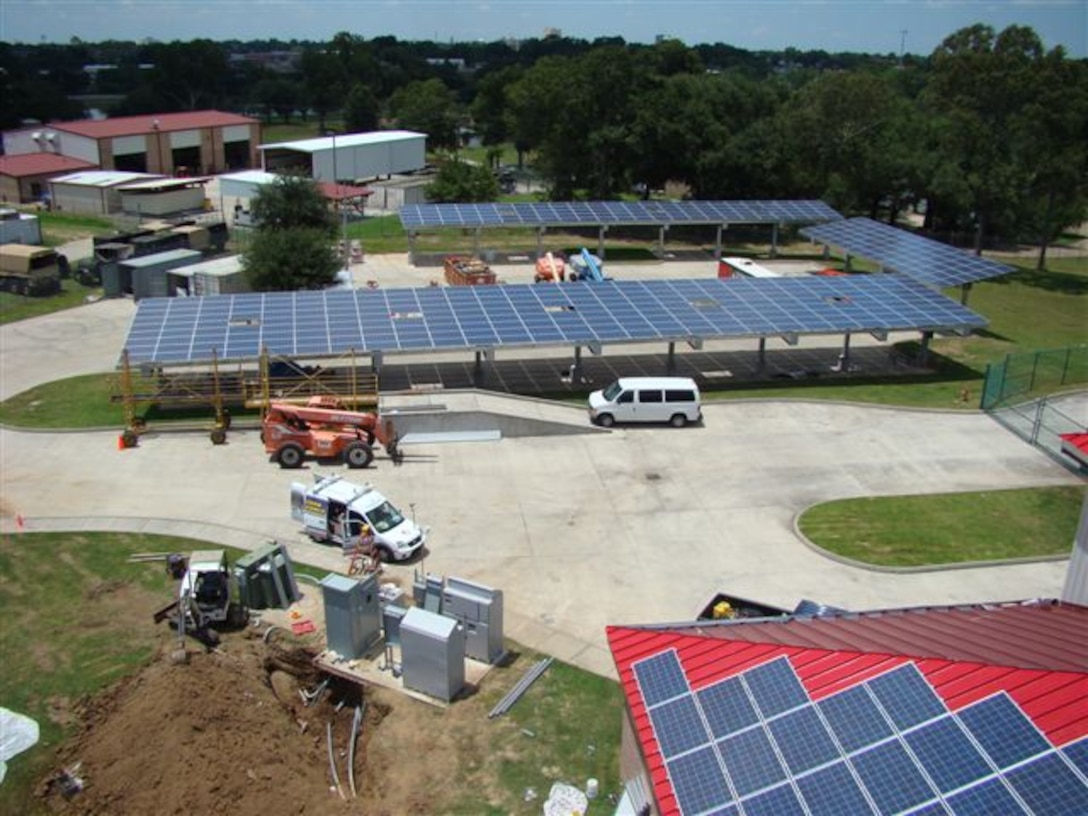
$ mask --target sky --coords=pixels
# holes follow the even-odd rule
[[[998,31],[1012,24],[1032,27],[1048,49],[1061,44],[1070,57],[1088,57],[1088,0],[272,0],[0,0],[0,41],[24,43],[117,40],[266,39],[326,41],[341,30],[367,38],[389,35],[405,40],[463,41],[542,37],[547,29],[557,29],[565,36],[589,40],[605,36],[619,36],[630,42],[650,43],[659,35],[677,38],[689,45],[720,42],[747,50],[820,49],[831,52],[899,53],[930,54],[948,34],[975,23],[986,23]]]

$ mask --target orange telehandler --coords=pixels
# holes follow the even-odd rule
[[[321,459],[340,459],[350,468],[366,468],[374,459],[374,443],[379,442],[396,464],[400,464],[403,456],[398,446],[398,436],[391,420],[382,420],[377,413],[348,411],[338,407],[337,402],[315,396],[305,405],[272,402],[262,421],[261,439],[270,458],[285,468],[297,468],[301,466],[307,453]]]

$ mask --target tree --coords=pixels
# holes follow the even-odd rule
[[[357,82],[352,87],[345,101],[344,114],[345,131],[350,132],[367,132],[377,130],[380,122],[380,105],[370,86]]]
[[[1045,197],[1062,185],[1049,172],[1033,173],[1033,155],[1039,151],[1029,140],[1015,138],[1020,133],[1040,134],[1038,123],[1025,123],[1025,116],[1046,84],[1047,60],[1061,62],[1061,52],[1047,56],[1037,35],[1030,27],[1010,26],[997,35],[991,27],[979,24],[960,30],[945,39],[932,56],[933,72],[923,96],[926,107],[936,118],[934,149],[940,158],[930,185],[936,201],[959,202],[959,220],[967,219],[975,232],[975,252],[981,252],[985,235],[993,233],[1015,236],[1033,184]],[[1078,127],[1064,128],[1067,134],[1047,146],[1058,149]],[[933,221],[940,213],[927,211],[927,219]],[[1060,108],[1065,101],[1059,96],[1056,101]]]
[[[460,115],[454,95],[438,78],[423,81],[411,82],[394,93],[390,101],[391,114],[396,118],[401,127],[426,133],[431,147],[452,149],[457,147],[457,131]]]
[[[150,57],[154,65],[151,75],[151,85],[158,96],[168,101],[169,110],[184,111],[220,107],[225,99],[230,76],[226,53],[221,45],[212,41],[199,39],[188,42],[177,42],[154,45],[150,50]]]
[[[326,200],[312,180],[301,177],[284,176],[263,187],[251,203],[251,210],[258,225],[254,236],[243,257],[243,268],[251,287],[257,291],[273,291],[324,288],[333,282],[340,265],[332,245],[337,227]]]
[[[499,194],[499,184],[490,168],[453,158],[440,167],[435,179],[426,189],[427,200],[438,203],[495,201]]]

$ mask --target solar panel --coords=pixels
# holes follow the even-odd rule
[[[1084,775],[1088,778],[1088,737],[1084,737],[1077,741],[1066,745],[1062,750],[1067,759]]]
[[[1015,816],[1026,812],[1000,778],[994,778],[947,797],[946,801],[956,816],[993,816],[998,813],[1004,816]]]
[[[779,717],[768,723],[768,729],[792,774],[798,774],[840,758],[839,750],[813,706],[809,706]]]
[[[950,714],[917,666],[909,663],[813,703],[789,661],[784,655],[691,693],[675,651],[669,650],[634,665],[663,760],[682,814],[729,816],[792,813],[822,816],[870,813],[907,816],[990,816],[997,813],[1088,814],[1088,787],[1082,770],[1088,755],[1088,737],[1056,750],[1004,692]]]
[[[851,752],[889,737],[893,734],[893,729],[870,696],[864,686],[856,686],[818,702],[819,707],[844,751]]]
[[[970,740],[953,717],[944,717],[904,736],[905,741],[940,791],[947,792],[966,785],[991,774],[994,770]]]
[[[1035,813],[1051,816],[1082,816],[1088,813],[1088,786],[1064,760],[1058,752],[1051,752],[1026,764],[1009,771],[1006,776],[1008,783]]]
[[[787,778],[787,773],[775,753],[769,737],[763,729],[751,729],[719,741],[717,745],[728,770],[729,776],[738,794],[742,796],[782,782]]]
[[[690,692],[686,677],[675,652],[670,650],[633,664],[632,668],[645,704],[649,707]]]
[[[686,814],[696,814],[727,803],[732,797],[716,753],[711,746],[674,758],[666,763],[667,772],[671,781],[681,813]]]
[[[936,798],[936,794],[902,745],[898,740],[892,740],[852,756],[850,760],[859,777],[881,813],[896,813]]]
[[[758,715],[739,678],[729,678],[699,691],[696,697],[709,725],[711,734],[717,738],[729,735],[758,722]]]
[[[856,814],[860,816],[874,812],[863,791],[844,762],[840,762],[797,779],[797,786],[810,811],[813,816],[835,816],[839,814]]]
[[[662,755],[667,759],[708,742],[708,738],[693,697],[686,695],[649,709],[649,715]]]
[[[744,800],[742,804],[746,816],[806,816],[804,808],[792,787],[786,784]]]
[[[1048,750],[1051,746],[1022,711],[1006,694],[1002,693],[976,703],[957,712],[957,716],[999,769],[1003,769]]]
[[[562,287],[522,285],[277,293],[140,301],[125,343],[131,363],[201,362],[253,358],[265,347],[273,355],[289,357],[358,353],[620,343],[849,332],[891,331],[912,329],[957,330],[985,326],[984,320],[958,303],[901,276],[721,280],[716,278],[568,284]],[[212,300],[224,302],[204,311],[203,302]]]
[[[404,206],[399,214],[403,227],[410,231],[428,227],[461,227],[629,225],[760,223],[812,223],[840,219],[841,215],[820,200],[736,201],[626,201],[451,204],[417,204]]]
[[[744,681],[756,702],[758,708],[764,718],[769,718],[786,711],[806,704],[809,700],[807,693],[791,667],[787,658],[781,657],[745,672]]]
[[[901,731],[946,713],[947,709],[917,668],[911,662],[870,680],[867,684],[896,727]]]
[[[867,258],[877,262],[887,269],[897,271],[921,281],[941,287],[954,286],[1004,275],[1014,271],[1011,267],[987,259],[867,218],[851,218],[802,229],[801,234],[818,242],[839,247],[847,253]]]

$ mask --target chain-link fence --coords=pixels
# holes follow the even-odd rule
[[[1081,464],[1062,452],[1062,434],[1083,433],[1088,425],[1088,394],[1071,394],[1049,398],[1045,397],[1013,405],[1007,405],[990,412],[991,416],[1029,443],[1044,450],[1063,464],[1077,470]]]
[[[1001,363],[987,364],[981,404],[982,410],[993,411],[1015,400],[1021,400],[1033,396],[1041,396],[1065,386],[1080,383],[1088,384],[1088,344],[1060,349],[1007,355]]]

